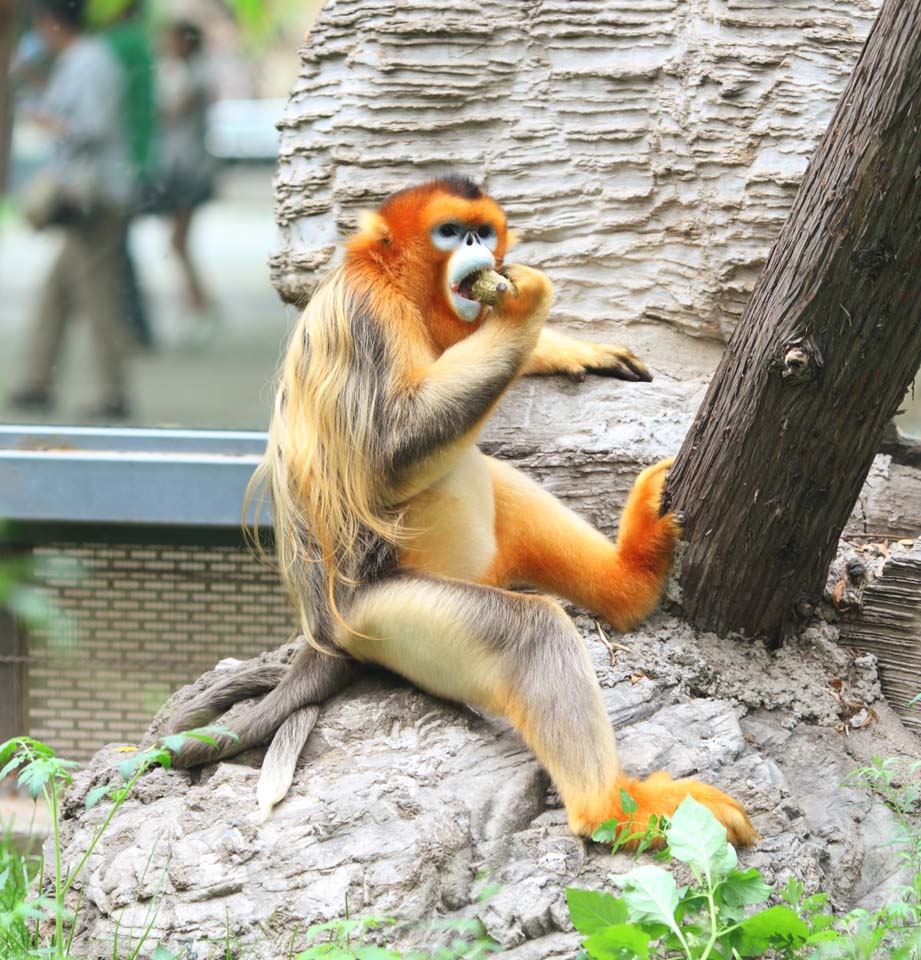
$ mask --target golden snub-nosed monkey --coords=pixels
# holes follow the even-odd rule
[[[480,453],[476,437],[509,385],[521,374],[594,371],[628,379],[650,379],[645,366],[623,347],[582,342],[543,329],[553,294],[546,275],[523,265],[503,265],[509,234],[502,207],[469,180],[451,176],[399,192],[362,220],[360,230],[347,243],[345,261],[320,285],[293,332],[283,365],[265,457],[252,483],[271,494],[277,562],[307,640],[281,680],[277,669],[246,671],[208,689],[171,720],[173,731],[205,723],[243,697],[269,693],[230,727],[239,738],[218,737],[218,746],[188,741],[179,756],[180,766],[204,763],[274,737],[257,791],[265,813],[288,791],[297,757],[322,703],[348,683],[357,662],[379,663],[432,693],[508,717],[547,768],[565,803],[572,831],[586,835],[611,817],[646,825],[651,814],[670,814],[688,794],[712,809],[736,844],[751,843],[757,835],[741,805],[715,787],[659,772],[642,781],[624,775],[588,652],[568,616],[551,598],[511,592],[512,585],[526,585],[572,600],[624,631],[642,621],[657,603],[680,529],[674,514],[659,515],[668,461],[642,471],[626,504],[614,544],[516,469]],[[472,294],[484,271],[499,271],[503,279],[489,308]],[[631,816],[622,811],[622,790],[637,804]]]

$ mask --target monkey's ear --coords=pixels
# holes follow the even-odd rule
[[[390,236],[390,231],[389,227],[381,216],[376,211],[362,211],[359,215],[359,233],[373,240],[382,241],[386,240]]]
[[[508,229],[506,233],[506,252],[512,249],[519,243],[519,236],[517,231],[513,229]]]

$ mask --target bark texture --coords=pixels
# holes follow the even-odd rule
[[[916,542],[910,550],[895,551],[886,560],[878,574],[860,591],[859,610],[845,617],[841,625],[841,641],[876,656],[884,691],[888,700],[901,715],[906,726],[921,734],[921,704],[911,708],[910,703],[921,693],[921,542]]]
[[[686,513],[688,546],[681,573],[686,613],[694,623],[721,632],[737,630],[779,638],[801,595],[819,594],[842,530],[856,502],[883,433],[921,359],[921,0],[887,0],[797,195],[796,201],[679,455],[670,484],[673,505]]]
[[[514,257],[548,271],[558,291],[552,319],[576,328],[591,325],[592,337],[617,336],[622,323],[648,320],[699,335],[722,338],[733,329],[794,197],[807,160],[825,129],[879,5],[878,0],[642,0],[484,0],[468,11],[432,0],[331,0],[324,6],[301,54],[300,73],[283,119],[276,193],[280,243],[272,261],[274,283],[286,300],[297,301],[310,293],[359,213],[395,189],[453,168],[481,180],[504,203],[522,241]]]

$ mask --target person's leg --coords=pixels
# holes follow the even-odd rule
[[[112,213],[100,213],[81,228],[74,282],[78,301],[89,322],[96,358],[98,381],[98,404],[93,413],[103,418],[120,419],[128,415],[124,371],[127,333],[124,314],[122,245],[126,226],[124,216]]]
[[[190,208],[181,208],[172,213],[172,245],[180,261],[186,286],[186,293],[189,304],[195,312],[203,312],[210,307],[210,299],[206,293],[197,268],[191,256],[189,249],[189,237],[194,210]]]
[[[148,306],[139,282],[138,274],[129,241],[130,221],[125,226],[121,240],[120,253],[122,275],[120,288],[123,301],[123,313],[130,332],[138,344],[144,347],[151,347],[155,343],[150,324]]]
[[[73,294],[71,279],[79,256],[77,250],[79,243],[72,228],[66,228],[64,232],[63,243],[50,271],[42,286],[25,354],[25,375],[18,390],[10,396],[12,406],[22,409],[46,407],[50,404],[56,366],[66,326],[73,312]]]

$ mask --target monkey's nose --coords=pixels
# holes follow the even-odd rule
[[[482,243],[479,237],[475,231],[468,231],[465,237],[464,242],[468,246]]]

